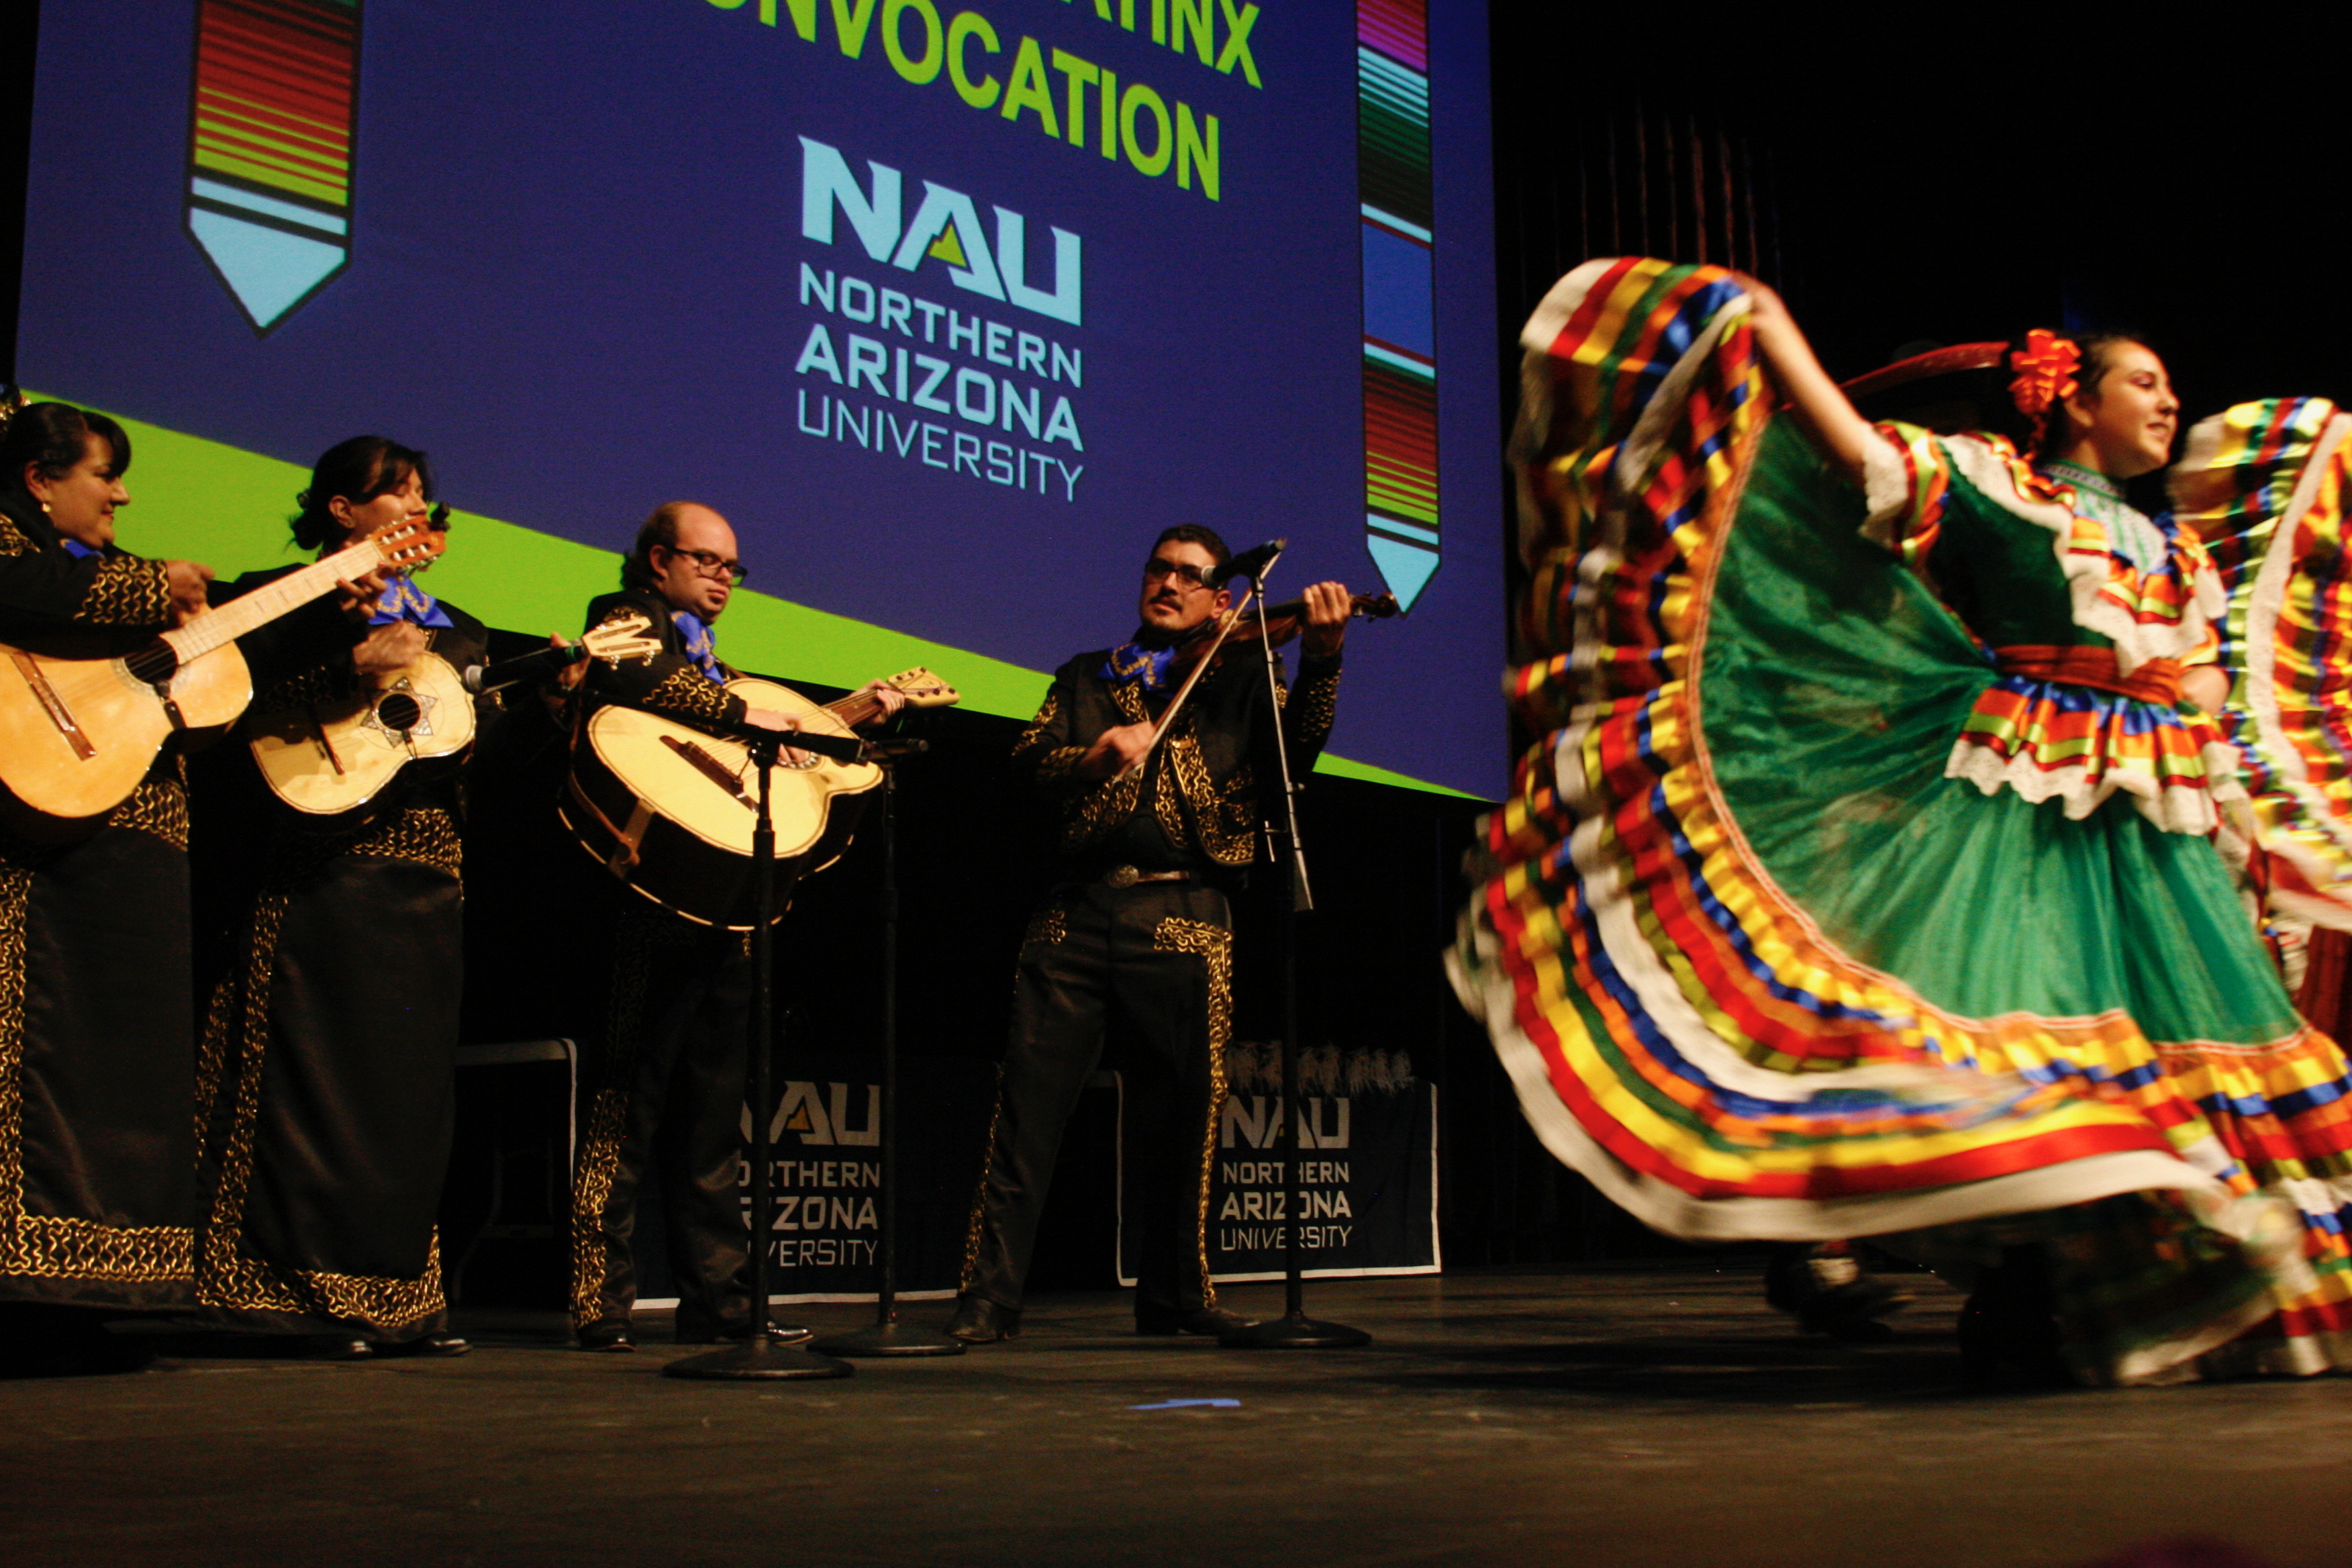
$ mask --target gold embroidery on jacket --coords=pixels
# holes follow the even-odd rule
[[[1076,746],[1064,746],[1049,749],[1034,763],[1033,775],[1036,787],[1049,794],[1060,794],[1076,787],[1075,772],[1086,748]],[[1015,741],[1010,754],[1016,763],[1046,742],[1050,728],[1059,715],[1059,692],[1050,690],[1044,704],[1033,721]]]
[[[1057,945],[1066,939],[1067,928],[1066,912],[1056,904],[1034,913],[1028,924],[1022,943],[1024,948],[1034,944]]]
[[[1130,818],[1140,801],[1143,783],[1154,774],[1149,766],[1139,772],[1115,776],[1076,796],[1065,809],[1066,814],[1061,846],[1066,854],[1076,854],[1101,841]],[[1137,684],[1130,682],[1113,685],[1109,691],[1124,723],[1148,722],[1150,716]]]
[[[167,569],[163,562],[110,555],[103,559],[73,618],[77,622],[96,626],[160,626],[170,620],[171,598]]]
[[[108,826],[150,833],[178,850],[186,850],[189,837],[189,813],[184,787],[177,777],[172,772],[151,773],[108,818]],[[175,756],[170,760],[176,764],[180,760]]]
[[[1291,723],[1292,747],[1299,751],[1319,751],[1328,736],[1336,718],[1337,695],[1341,673],[1335,669],[1308,676],[1303,673],[1292,703],[1297,711],[1286,714]]]
[[[644,700],[650,706],[703,718],[720,719],[728,716],[729,694],[721,685],[711,682],[698,668],[688,666],[674,670],[649,692]]]
[[[374,858],[402,859],[424,864],[456,877],[462,873],[462,839],[453,815],[445,809],[426,807],[404,811],[362,828],[338,848],[341,853]]]

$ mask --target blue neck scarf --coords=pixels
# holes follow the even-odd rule
[[[712,682],[724,685],[728,678],[715,656],[715,634],[713,628],[698,615],[690,611],[675,610],[672,618],[684,642],[684,657]]]
[[[1139,680],[1144,691],[1155,694],[1166,690],[1171,686],[1171,670],[1176,648],[1173,645],[1153,648],[1138,640],[1112,649],[1098,674],[1100,679],[1116,683]]]
[[[451,628],[454,623],[436,599],[417,586],[406,574],[401,574],[391,578],[369,623],[377,626],[406,622],[431,628]]]
[[[101,557],[105,552],[101,550],[88,545],[80,542],[59,534],[58,539],[61,548],[68,554],[79,559],[85,559]]]

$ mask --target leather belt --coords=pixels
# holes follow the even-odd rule
[[[1145,883],[1167,883],[1190,881],[1193,875],[1188,870],[1144,871],[1131,865],[1121,864],[1112,867],[1103,873],[1099,880],[1112,889],[1125,889]]]

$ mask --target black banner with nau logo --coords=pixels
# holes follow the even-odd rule
[[[1437,1226],[1434,1088],[1414,1080],[1405,1052],[1349,1052],[1323,1047],[1302,1053],[1298,1223],[1303,1272],[1316,1278],[1435,1273],[1441,1267]],[[1278,1048],[1241,1042],[1229,1054],[1229,1096],[1221,1116],[1212,1170],[1207,1237],[1212,1277],[1223,1283],[1282,1278],[1289,1225]],[[1120,1283],[1135,1284],[1136,1240],[1131,1226],[1121,1225]]]
[[[1341,1054],[1328,1047],[1305,1054],[1301,1148],[1303,1267],[1316,1277],[1438,1272],[1434,1089],[1413,1079],[1404,1052]],[[772,1124],[775,1213],[770,1242],[773,1297],[785,1301],[867,1300],[878,1290],[883,1122],[879,1062],[869,1057],[779,1058]],[[902,1190],[898,1259],[899,1294],[922,1300],[952,1297],[958,1284],[995,1088],[994,1065],[963,1058],[908,1058],[902,1062],[898,1168]],[[1208,1239],[1213,1278],[1235,1282],[1280,1277],[1286,1225],[1278,1059],[1271,1047],[1234,1046],[1213,1167]],[[1062,1284],[1133,1285],[1133,1230],[1121,1223],[1130,1185],[1117,1074],[1099,1073],[1066,1131],[1045,1224],[1048,1249],[1101,1258]],[[647,1180],[639,1204],[635,1246],[641,1306],[664,1307],[676,1300],[656,1179]],[[749,1225],[749,1119],[739,1188]]]
[[[774,1217],[771,1238],[772,1287],[777,1300],[871,1300],[878,1290],[883,1122],[879,1062],[871,1057],[812,1058],[781,1053],[773,1075],[778,1100],[772,1114]],[[971,1200],[995,1088],[993,1065],[961,1058],[901,1058],[898,1167],[902,1201],[898,1217],[898,1279],[900,1295],[938,1300],[953,1295],[959,1279]],[[643,1306],[665,1306],[676,1298],[656,1181],[647,1181],[638,1206],[635,1250]],[[749,1118],[744,1158],[738,1169],[746,1226],[750,1221]]]

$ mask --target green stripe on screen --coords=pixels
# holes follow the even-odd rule
[[[299,562],[287,525],[309,473],[289,463],[114,414],[131,437],[136,460],[130,482],[135,502],[119,519],[122,546],[144,556],[203,561],[226,577]],[[919,664],[930,668],[957,689],[967,710],[1025,720],[1034,714],[1046,691],[1050,674],[769,595],[739,590],[725,614],[724,644],[730,662],[826,686],[853,687]],[[492,626],[527,633],[577,635],[586,602],[617,585],[621,554],[453,508],[454,550],[430,570],[429,587]],[[1318,772],[1451,795],[1465,793],[1361,762],[1325,755]]]

